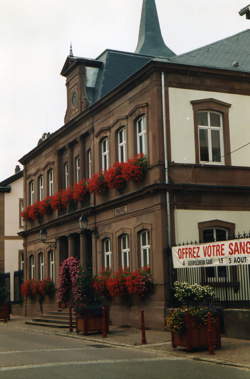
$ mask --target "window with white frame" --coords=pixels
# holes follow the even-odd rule
[[[103,245],[103,250],[104,264],[104,268],[107,269],[111,269],[112,267],[112,255],[111,246],[111,242],[110,238],[107,238],[102,241]]]
[[[47,176],[48,180],[48,195],[51,196],[54,194],[54,186],[53,169],[49,169],[48,172]]]
[[[43,175],[40,175],[38,178],[38,201],[39,201],[43,200],[44,196],[44,180]]]
[[[136,120],[136,138],[137,150],[137,154],[142,154],[146,155],[147,153],[147,134],[146,119],[144,115],[143,115]]]
[[[142,230],[139,234],[140,253],[141,268],[142,267],[148,267],[150,264],[150,234],[148,230]]]
[[[65,189],[68,188],[69,184],[69,165],[67,161],[64,165],[64,187]]]
[[[121,162],[126,162],[127,160],[127,131],[125,127],[123,127],[117,131],[117,141],[118,147],[117,145],[118,151],[118,161]]]
[[[106,137],[102,139],[101,144],[101,169],[104,171],[108,169],[109,167],[109,149],[108,138]]]
[[[223,157],[224,153],[223,140],[223,118],[221,113],[212,111],[198,111],[197,114],[197,118],[199,141],[199,152],[200,162],[213,163],[224,163],[224,159]]]
[[[29,258],[29,277],[32,281],[35,277],[35,262],[34,255],[30,255]]]
[[[88,149],[87,152],[87,177],[88,179],[91,178],[92,174],[92,156],[91,149]]]
[[[49,279],[53,281],[54,283],[55,281],[55,264],[54,255],[54,251],[50,250],[48,253],[48,273]]]
[[[120,246],[121,262],[121,266],[124,270],[129,268],[129,256],[130,252],[129,245],[129,238],[128,234],[122,234],[124,235],[120,236]]]
[[[44,278],[44,255],[43,253],[39,253],[38,256],[38,278],[39,280],[43,280]]]
[[[32,205],[35,201],[35,193],[34,186],[34,182],[33,179],[30,183],[29,181],[29,205]]]
[[[80,157],[78,156],[76,157],[75,158],[75,181],[77,184],[80,180]]]

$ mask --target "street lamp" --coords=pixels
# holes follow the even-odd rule
[[[40,237],[40,241],[44,244],[48,245],[50,248],[54,248],[55,250],[56,246],[56,240],[50,241],[47,240],[47,229],[43,228],[45,229],[40,229],[39,233]]]
[[[90,227],[89,229],[88,221],[88,217],[85,215],[81,215],[79,219],[79,224],[80,232],[83,233],[94,233],[95,237],[98,238],[99,238],[99,234],[97,229],[96,227],[92,229]]]

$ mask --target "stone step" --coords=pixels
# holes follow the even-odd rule
[[[55,319],[65,321],[69,320],[69,315],[60,315],[47,313],[45,314],[37,316],[44,319]],[[74,313],[72,316],[74,320]]]
[[[46,322],[42,321],[44,322],[29,320],[31,321],[26,321],[25,324],[36,326],[50,327],[53,328],[62,328],[66,329],[69,328],[69,325],[64,324],[52,323],[52,322],[50,323]]]
[[[45,317],[37,317],[32,319],[32,321],[36,322],[51,323],[58,324],[69,325],[69,319],[63,320],[57,319],[53,317],[48,317],[50,318],[43,316]],[[73,319],[73,324],[75,323]]]

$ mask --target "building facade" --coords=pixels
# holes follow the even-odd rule
[[[1,206],[0,210],[1,226],[0,241],[1,245],[0,254],[1,259],[0,272],[5,273],[7,279],[7,274],[9,279],[8,281],[10,293],[10,301],[14,302],[20,300],[20,295],[19,291],[21,275],[21,272],[24,268],[24,256],[23,239],[17,234],[23,230],[24,226],[24,222],[21,216],[21,213],[23,209],[23,171],[18,171],[14,174],[0,183],[0,188],[2,189],[1,196]]]
[[[175,273],[171,265],[171,246],[188,241],[202,241],[227,239],[237,231],[242,233],[250,229],[248,200],[249,196],[249,117],[248,107],[249,97],[249,57],[244,49],[250,38],[250,31],[245,32],[193,52],[177,56],[165,45],[162,38],[154,0],[144,0],[138,43],[135,54],[108,50],[93,60],[68,55],[61,74],[66,78],[67,104],[64,126],[52,134],[20,160],[24,167],[24,186],[26,207],[62,190],[67,190],[83,179],[87,180],[97,173],[105,172],[117,162],[125,162],[141,153],[147,158],[147,170],[144,180],[140,182],[129,181],[122,191],[113,188],[104,193],[93,191],[81,201],[44,215],[27,221],[23,235],[25,242],[25,275],[28,279],[49,277],[56,281],[60,265],[67,256],[77,256],[85,269],[91,267],[94,274],[105,268],[115,271],[125,267],[132,270],[149,265],[157,288],[147,308],[148,325],[163,325],[164,311],[168,302],[169,287],[175,277],[190,279],[190,272]],[[210,282],[221,287],[221,278],[228,276],[232,283],[239,282],[240,272],[238,268],[230,271],[223,269],[197,272],[196,279],[201,282]],[[138,313],[125,314],[118,304],[112,307],[113,319],[120,324],[129,318],[136,320]],[[85,232],[80,228],[79,219],[85,221]],[[242,57],[240,62],[235,60],[236,55]],[[46,235],[46,241],[41,241],[41,235]]]

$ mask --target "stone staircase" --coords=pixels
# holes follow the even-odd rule
[[[52,311],[35,317],[30,320],[26,321],[25,323],[29,325],[42,326],[46,327],[59,328],[63,329],[69,328],[69,311],[67,310],[60,311]],[[73,329],[75,326],[75,318],[73,313]]]

